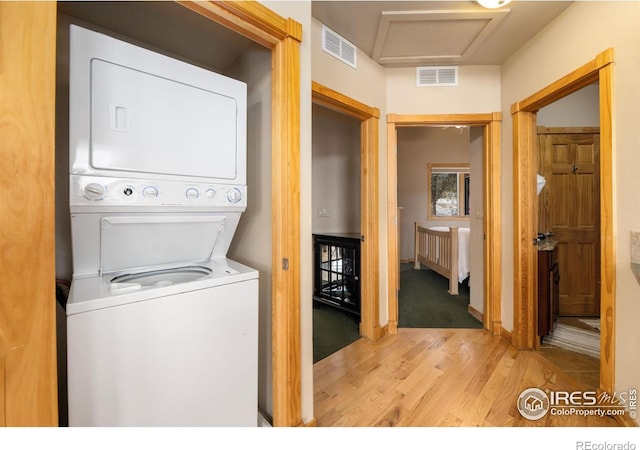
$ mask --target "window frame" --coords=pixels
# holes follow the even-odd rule
[[[465,212],[468,198],[465,194],[465,178],[468,177],[470,182],[470,163],[427,163],[427,221],[446,221],[469,220],[471,214],[460,214],[460,212]],[[432,209],[432,191],[431,187],[432,181],[432,175],[439,173],[456,173],[458,177],[457,183],[458,209],[459,214],[454,216],[438,216]]]

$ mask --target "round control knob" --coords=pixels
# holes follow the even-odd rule
[[[215,197],[216,193],[215,189],[211,188],[209,189],[207,189],[205,193],[207,198],[209,199],[213,199]]]
[[[193,188],[188,188],[190,189],[187,189],[185,194],[187,199],[195,199],[199,197],[199,193],[197,189]]]
[[[230,203],[236,203],[240,201],[242,197],[242,195],[241,191],[237,188],[233,188],[228,191],[227,197]]]
[[[148,186],[143,189],[143,196],[146,198],[157,198],[159,194],[159,193],[157,188],[153,186]]]
[[[123,193],[126,197],[130,197],[133,193],[134,191],[132,187],[131,186],[127,186],[123,189]]]
[[[106,188],[104,185],[97,183],[88,183],[82,190],[82,195],[88,200],[96,201],[104,199],[106,196]]]

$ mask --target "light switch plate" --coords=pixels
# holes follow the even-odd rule
[[[331,215],[331,208],[324,207],[322,208],[318,208],[317,211],[317,216],[320,217],[330,217]]]

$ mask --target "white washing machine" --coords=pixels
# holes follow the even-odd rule
[[[225,258],[246,203],[246,84],[73,25],[70,46],[70,201],[74,274],[67,304],[67,343],[69,426],[256,426],[258,422],[258,271]]]
[[[258,277],[254,270],[227,259],[177,268],[131,274],[123,271],[120,275],[75,279],[67,306],[68,375],[69,394],[69,425],[74,426],[256,426],[258,419],[257,405]],[[110,281],[120,276],[121,282]]]
[[[72,216],[78,261],[95,261],[99,265],[94,275],[74,275],[67,305],[67,342],[69,409],[69,425],[74,426],[257,426],[258,350],[258,271],[221,256],[234,221],[219,213],[181,214],[76,213]],[[100,246],[82,245],[82,236],[92,235]]]

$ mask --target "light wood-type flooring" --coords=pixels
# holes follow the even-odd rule
[[[614,418],[547,415],[535,422],[522,418],[516,407],[517,398],[525,388],[536,387],[543,390],[560,391],[586,390],[591,387],[577,381],[559,368],[539,352],[517,350],[505,340],[484,330],[458,329],[399,329],[398,334],[386,336],[375,343],[364,338],[314,364],[314,403],[316,423],[320,427],[394,427],[475,426],[501,427],[506,426],[540,426],[609,427],[618,425]]]

